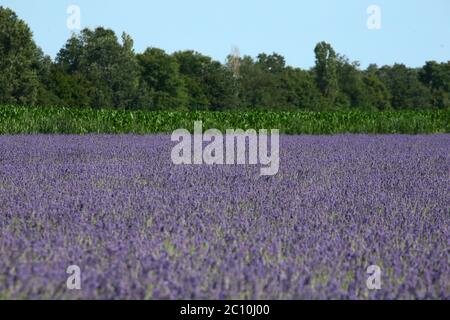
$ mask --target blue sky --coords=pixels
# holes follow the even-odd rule
[[[0,0],[0,5],[13,9],[33,30],[36,43],[53,58],[71,34],[66,25],[68,15],[66,11],[69,5],[78,5],[81,10],[81,27],[106,26],[120,33],[124,30],[134,38],[136,51],[140,52],[150,46],[162,48],[170,53],[177,50],[192,49],[211,56],[223,62],[233,46],[238,46],[242,54],[254,56],[261,52],[277,52],[285,56],[289,65],[307,68],[314,64],[313,50],[316,43],[323,40],[331,43],[338,53],[347,55],[351,60],[359,60],[364,67],[371,63],[382,65],[400,62],[413,67],[422,66],[426,60],[450,61],[450,1],[445,0],[220,0],[41,0]],[[366,25],[369,16],[366,11],[369,5],[378,5],[381,10],[381,30],[369,30]]]

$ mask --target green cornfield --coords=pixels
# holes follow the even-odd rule
[[[183,128],[193,131],[194,121],[202,121],[204,129],[214,128],[224,131],[228,129],[279,129],[282,134],[333,134],[354,133],[377,134],[427,134],[450,133],[450,110],[414,111],[409,110],[401,111],[370,112],[356,111],[336,111],[314,112],[299,111],[289,112],[256,111],[240,112],[208,112],[134,111],[110,109],[71,108],[53,107],[30,107],[0,106],[0,134],[12,135],[17,134],[85,134],[95,133],[100,134],[146,134],[169,133],[176,129]]]

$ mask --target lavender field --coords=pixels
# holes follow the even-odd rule
[[[361,135],[317,136],[282,136],[280,148],[280,172],[274,177],[259,177],[259,166],[174,166],[169,155],[173,144],[167,135],[142,136],[126,135],[89,135],[85,136],[37,135],[33,136],[0,136],[0,298],[71,299],[316,299],[329,298],[372,299],[423,298],[450,299],[450,135],[408,136],[369,136]],[[368,291],[366,268],[377,264],[381,269],[382,290]],[[82,289],[70,291],[66,286],[68,265],[78,265],[81,269]]]

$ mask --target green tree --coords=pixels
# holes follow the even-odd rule
[[[367,103],[366,105],[367,109],[382,110],[387,110],[391,109],[391,96],[389,91],[383,82],[382,83],[376,75],[371,74],[364,76],[363,81],[365,86]]]
[[[443,109],[446,108],[450,108],[450,60],[446,63],[438,63],[434,61],[428,61],[425,65],[419,72],[419,78],[421,82],[425,85],[431,90],[432,98],[432,105],[437,108]]]
[[[94,84],[89,90],[90,98],[93,107],[108,107],[131,108],[135,102],[136,95],[139,84],[139,69],[133,49],[133,42],[130,36],[124,33],[122,36],[122,41],[120,44],[113,30],[98,28],[94,30],[84,29],[79,35],[75,35],[68,40],[65,46],[59,53],[57,57],[57,63],[62,67],[65,72],[85,79],[87,83]]]
[[[38,102],[39,105],[43,105],[71,107],[90,107],[92,104],[90,91],[94,86],[89,82],[79,73],[70,74],[66,72],[59,65],[52,65],[48,73],[45,77],[41,77],[41,87]]]
[[[280,80],[279,86],[282,92],[282,106],[292,109],[300,109],[313,110],[317,111],[321,109],[323,101],[320,92],[315,84],[314,79],[309,72],[297,68],[287,67]]]
[[[336,66],[339,88],[339,92],[336,102],[337,107],[367,109],[372,107],[368,99],[368,93],[363,78],[363,74],[359,68],[360,67],[359,62],[350,62],[348,58],[344,56],[338,55]]]
[[[384,66],[377,71],[377,74],[380,79],[387,87],[391,95],[391,104],[394,109],[426,109],[432,107],[432,99],[430,89],[429,89],[419,81],[418,73],[417,70],[411,69],[402,64],[396,64],[392,66]]]
[[[325,42],[321,42],[316,45],[314,52],[315,52],[316,59],[314,71],[316,76],[316,82],[318,87],[324,96],[329,100],[331,104],[334,104],[336,98],[338,93],[337,63],[337,57],[335,52],[331,45]]]
[[[222,110],[235,107],[237,106],[235,82],[233,73],[230,69],[218,62],[213,60],[209,57],[200,54],[194,51],[181,51],[173,54],[180,67],[180,72],[183,76],[189,96],[189,109],[201,109]]]
[[[275,53],[268,55],[264,53],[262,53],[258,55],[256,65],[260,67],[264,73],[265,72],[275,74],[283,72],[285,70],[286,64],[285,58],[281,55],[277,53]]]
[[[39,64],[39,59],[40,51],[36,46],[32,38],[32,33],[26,23],[18,18],[16,14],[11,10],[0,6],[0,103],[9,104],[28,105],[32,105],[36,103],[38,94],[39,86],[37,71]]]
[[[267,70],[268,68],[260,60],[255,62],[251,56],[244,56],[241,60],[240,67],[239,90],[239,96],[241,107],[254,109],[259,108],[276,108],[280,102],[277,96],[280,92],[275,90],[276,85],[274,82],[275,78]]]
[[[179,72],[179,66],[175,58],[167,54],[162,49],[149,48],[142,54],[137,55],[137,59],[141,70],[141,82],[140,91],[145,99],[138,105],[142,107],[153,109],[183,109],[187,107],[188,99],[187,93],[183,79]]]
[[[256,60],[246,55],[240,62],[239,93],[240,103],[242,106],[254,109],[260,108],[265,109],[285,109],[294,108],[299,101],[299,92],[296,87],[299,83],[295,69],[286,67],[285,58],[277,53],[268,54],[262,53],[257,56]],[[293,76],[292,80],[288,76]]]

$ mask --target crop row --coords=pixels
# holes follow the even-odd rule
[[[277,129],[286,134],[329,134],[352,133],[381,134],[425,134],[450,133],[450,110],[422,111],[397,111],[375,112],[349,111],[305,112],[272,112],[266,111],[230,112],[174,112],[162,111],[156,112],[103,109],[40,107],[22,107],[0,106],[0,134],[34,134],[38,133],[49,134],[127,133],[142,134],[167,133],[179,128],[193,129],[193,122],[199,120],[203,121],[204,129],[215,128],[222,130],[230,128],[252,129]]]

